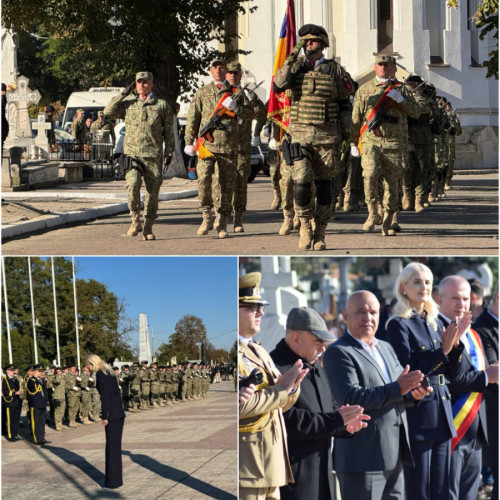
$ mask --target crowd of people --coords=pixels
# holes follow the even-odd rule
[[[343,315],[345,329],[338,337],[333,334],[319,314],[307,307],[293,308],[288,315],[284,337],[270,354],[252,338],[260,331],[260,322],[267,304],[259,293],[260,273],[251,273],[240,277],[239,298],[239,431],[240,443],[239,471],[240,499],[261,498],[271,499],[336,498],[335,473],[343,499],[458,500],[476,500],[479,491],[480,498],[498,499],[498,283],[487,306],[473,320],[471,312],[471,284],[461,276],[454,275],[443,278],[433,293],[433,273],[421,263],[411,263],[403,269],[395,284],[395,302],[383,329],[379,331],[380,303],[374,294],[365,290],[356,291],[348,299]],[[492,486],[481,485],[489,473],[493,477]]]
[[[22,409],[25,403],[29,425],[36,445],[42,443],[44,434],[33,430],[32,425],[45,426],[45,420],[53,426],[56,431],[60,431],[101,421],[101,401],[97,387],[96,380],[88,366],[84,366],[81,372],[74,364],[46,368],[39,364],[29,367],[24,376],[19,375],[19,369],[12,364],[4,367],[2,379],[2,433],[8,441],[19,441],[18,431]],[[164,366],[153,362],[149,367],[147,361],[121,365],[121,370],[117,367],[111,367],[117,380],[124,411],[136,412],[209,397],[208,396],[210,385],[221,381],[221,371],[225,373],[219,365],[212,367],[208,364],[195,362],[185,362],[178,365]],[[37,408],[45,410],[48,406],[49,412],[41,417],[33,416]]]

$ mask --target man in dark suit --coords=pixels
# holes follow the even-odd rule
[[[494,481],[494,486],[491,495],[491,500],[498,500],[498,482],[499,478],[498,471],[498,449],[499,445],[498,436],[499,403],[498,394],[498,384],[492,384],[484,395],[486,407],[486,412],[488,427],[488,443],[486,450],[487,464],[491,469]],[[498,317],[499,301],[499,292],[497,283],[489,308],[484,310],[473,324],[472,328],[480,335],[483,345],[487,361],[490,365],[498,362],[498,337],[499,321]]]
[[[359,404],[371,418],[370,424],[351,439],[336,440],[333,453],[334,467],[339,478],[342,498],[361,500],[390,498],[403,500],[405,496],[404,485],[403,464],[413,464],[409,444],[408,427],[405,409],[406,405],[415,405],[421,399],[432,392],[432,388],[426,389],[419,386],[424,377],[420,371],[409,371],[408,365],[404,368],[400,365],[393,349],[388,343],[375,338],[379,320],[380,305],[375,296],[367,291],[357,291],[349,297],[343,316],[347,329],[343,336],[325,351],[324,365],[330,384],[334,400],[339,404]]]
[[[477,332],[470,329],[460,338],[460,346],[462,350],[462,369],[451,382],[450,387],[455,427],[458,435],[452,439],[452,450],[450,472],[450,499],[455,500],[475,500],[479,486],[481,466],[481,449],[488,442],[487,433],[485,406],[483,401],[483,393],[487,391],[488,385],[498,383],[498,363],[487,366],[483,345]],[[469,283],[462,276],[448,276],[440,282],[437,300],[440,311],[440,317],[445,327],[452,321],[457,321],[469,310],[471,289]]]
[[[280,488],[281,500],[300,500],[306,498],[329,500],[335,498],[335,488],[332,471],[332,437],[348,437],[368,425],[363,421],[370,420],[369,416],[363,414],[363,409],[358,405],[340,407],[335,412],[330,387],[325,372],[317,361],[325,351],[328,343],[334,342],[335,338],[328,330],[323,318],[315,311],[306,307],[296,307],[291,310],[287,318],[285,338],[281,340],[270,354],[278,370],[284,375],[300,359],[309,370],[301,384],[300,394],[295,404],[283,415],[287,432],[287,440],[290,461],[295,483],[290,483]]]

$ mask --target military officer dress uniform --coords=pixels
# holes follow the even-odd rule
[[[46,444],[45,435],[46,412],[46,408],[48,404],[48,397],[45,379],[39,377],[39,372],[43,370],[42,365],[34,365],[34,375],[29,378],[27,382],[27,389],[28,409],[30,416],[30,425],[33,437],[33,440],[36,445],[41,445]]]
[[[369,215],[363,226],[364,231],[372,231],[376,224],[382,222],[382,235],[395,235],[395,231],[391,228],[393,217],[398,212],[399,198],[399,187],[404,171],[404,158],[407,148],[407,116],[418,118],[420,114],[420,107],[406,88],[394,80],[389,78],[383,79],[376,76],[372,80],[361,86],[356,93],[353,105],[352,117],[354,130],[354,145],[360,144],[362,149],[361,156],[364,183],[365,199],[368,207]],[[381,99],[387,91],[385,103],[386,110],[379,125],[368,131],[367,124],[371,114],[381,110],[382,106],[378,107]],[[384,188],[383,202],[384,216],[383,221],[378,220],[377,207],[379,200],[379,187],[382,180]],[[378,55],[375,60],[375,65],[395,65],[396,61],[394,57],[387,55]]]
[[[323,27],[308,24],[299,29],[299,34],[302,38],[282,67],[277,72],[274,80],[275,92],[290,89],[292,96],[289,131],[292,145],[300,144],[292,154],[293,165],[292,171],[294,202],[295,210],[300,220],[300,230],[299,249],[309,249],[312,245],[315,250],[325,250],[325,232],[331,213],[333,200],[332,181],[336,181],[339,173],[341,142],[350,143],[352,127],[349,96],[354,90],[352,81],[342,67],[336,62],[322,57],[317,60],[309,59],[311,51],[306,50],[306,57],[297,57],[301,47],[307,40],[315,40],[321,43],[320,51],[329,46],[328,35]],[[314,219],[315,224],[314,237],[311,223]],[[315,200],[312,187],[313,182],[315,187]],[[335,186],[335,192],[339,191],[341,187]]]
[[[138,95],[131,99],[125,99],[129,93],[125,92],[113,98],[104,109],[104,114],[111,118],[125,119],[126,132],[124,140],[124,154],[132,159],[131,163],[132,167],[125,174],[128,195],[128,204],[132,220],[127,236],[135,236],[142,231],[144,240],[155,240],[152,228],[157,213],[159,192],[163,180],[162,175],[162,156],[171,157],[174,149],[173,119],[170,107],[166,101],[157,97],[152,91],[146,95]],[[143,176],[146,188],[146,196],[144,206],[145,224],[143,229],[141,222],[140,213],[141,204],[140,191]],[[136,76],[136,84],[142,80],[146,82],[153,82],[153,75],[149,72],[138,72]]]
[[[281,374],[274,364],[268,352],[256,342],[243,336],[240,330],[238,353],[239,379],[247,377],[256,367],[263,376],[263,382],[257,386],[257,390],[246,402],[239,405],[239,500],[262,499],[280,499],[279,487],[294,481],[288,456],[286,429],[282,413],[292,407],[300,393],[300,389],[288,394],[284,387],[276,383]],[[269,304],[260,297],[259,286],[261,278],[260,273],[249,273],[239,279],[239,307],[257,305],[264,306]]]
[[[3,368],[4,374],[2,377],[2,434],[10,441],[16,441],[21,439],[17,436],[22,406],[22,400],[20,396],[21,390],[20,384],[18,379],[14,374],[15,366],[10,364]]]

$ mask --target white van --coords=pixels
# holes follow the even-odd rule
[[[69,98],[62,116],[58,119],[60,127],[71,133],[71,125],[73,118],[76,113],[77,109],[85,109],[85,119],[91,117],[94,122],[97,118],[97,113],[105,108],[111,99],[120,93],[123,87],[92,87],[89,91],[73,92]]]

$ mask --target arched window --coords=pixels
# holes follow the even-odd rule
[[[378,0],[377,7],[377,48],[379,53],[393,53],[393,4],[392,0]]]

